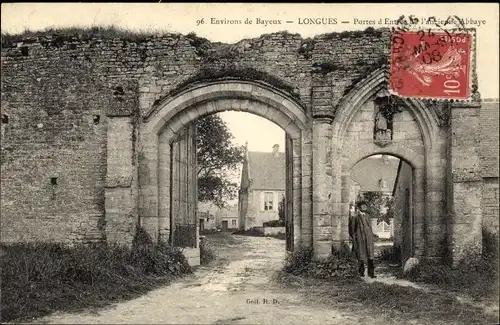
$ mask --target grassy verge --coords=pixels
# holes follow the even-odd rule
[[[61,244],[47,243],[27,243],[0,247],[5,252],[1,258],[1,302],[1,322],[26,321],[46,315],[56,311],[77,311],[92,307],[99,308],[114,302],[135,297],[146,292],[159,285],[166,284],[185,274],[191,273],[191,269],[181,251],[162,243],[154,244],[144,231],[139,228],[131,248],[108,245],[104,243],[67,247]]]
[[[459,325],[480,324],[494,324],[498,322],[498,316],[486,314],[479,308],[468,303],[460,303],[453,295],[445,293],[428,293],[414,288],[378,283],[369,283],[361,281],[349,281],[342,279],[334,281],[287,274],[277,278],[284,289],[301,295],[305,297],[304,301],[308,301],[315,306],[321,305],[343,310],[350,313],[354,313],[367,320],[369,324],[455,324]],[[381,316],[382,320],[377,319]]]
[[[483,255],[466,254],[454,267],[444,264],[439,261],[423,260],[414,268],[404,275],[401,271],[398,276],[412,281],[432,284],[446,290],[467,294],[475,300],[489,300],[498,303],[499,299],[499,271],[498,236],[485,231],[483,234]]]

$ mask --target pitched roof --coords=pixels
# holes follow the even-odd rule
[[[484,177],[499,177],[499,99],[483,99],[480,114],[480,159],[481,175]]]
[[[285,190],[285,153],[279,151],[276,155],[270,152],[248,152],[248,167],[253,189],[276,190]]]
[[[381,156],[373,156],[362,160],[353,167],[350,174],[352,179],[360,185],[360,191],[381,191],[380,182],[381,178],[387,180],[387,187],[386,191],[392,192],[398,171],[399,159],[390,156],[386,164]]]
[[[234,205],[230,206],[220,209],[220,216],[223,218],[231,218],[238,217],[239,213],[238,209],[238,205]]]

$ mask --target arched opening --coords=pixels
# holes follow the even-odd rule
[[[237,111],[249,113],[263,117],[279,126],[286,134],[286,182],[285,197],[289,198],[286,205],[287,235],[287,250],[291,251],[301,238],[301,218],[304,205],[302,198],[302,186],[303,150],[302,135],[307,121],[305,112],[297,103],[275,89],[262,85],[246,82],[227,81],[210,83],[192,88],[173,98],[167,99],[154,108],[153,112],[145,122],[140,131],[139,148],[138,211],[140,223],[154,238],[175,242],[175,230],[172,222],[176,213],[182,213],[196,229],[196,238],[191,246],[199,247],[199,224],[196,220],[196,208],[189,205],[196,196],[196,161],[193,143],[193,122],[206,115],[227,111]],[[174,177],[175,172],[184,174],[180,180]],[[186,193],[179,196],[176,203],[176,192]]]
[[[227,110],[219,113],[211,113],[200,117],[187,126],[172,142],[170,148],[172,157],[170,191],[171,195],[170,236],[171,244],[183,247],[183,238],[179,238],[180,229],[194,223],[189,217],[189,206],[181,202],[183,187],[181,179],[183,159],[189,160],[189,146],[196,151],[196,174],[193,181],[197,181],[196,187],[198,198],[195,211],[200,237],[228,259],[232,259],[238,251],[234,245],[252,239],[241,235],[277,237],[281,240],[270,241],[273,251],[285,252],[285,234],[289,235],[286,247],[291,251],[293,243],[293,223],[286,215],[292,216],[291,185],[286,176],[287,166],[292,167],[285,143],[285,132],[278,125],[254,114],[238,111]]]
[[[343,185],[343,201],[349,201],[350,212],[354,210],[362,204],[368,207],[368,214],[370,218],[376,247],[393,246],[394,262],[404,263],[409,258],[415,256],[415,221],[414,212],[416,186],[418,182],[416,178],[414,165],[403,158],[388,154],[375,154],[363,158],[356,162],[345,174]]]

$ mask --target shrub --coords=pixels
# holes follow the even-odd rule
[[[284,221],[280,220],[273,220],[271,221],[265,222],[263,223],[263,227],[284,227]]]
[[[265,237],[270,237],[275,238],[281,240],[286,240],[286,234],[281,232],[280,233],[273,235],[269,235]]]
[[[1,258],[1,274],[2,278],[1,289],[2,300],[1,315],[4,322],[21,319],[40,317],[56,310],[73,310],[91,306],[99,307],[119,299],[128,298],[147,291],[158,284],[166,283],[175,278],[191,272],[191,269],[179,248],[170,247],[163,243],[153,244],[150,237],[142,229],[138,229],[131,248],[102,243],[80,244],[70,247],[56,243],[23,243],[0,247],[5,252]]]
[[[283,270],[284,272],[289,273],[293,275],[300,275],[306,273],[309,267],[312,262],[314,256],[312,248],[307,247],[303,246],[299,246],[295,251],[286,257],[285,264]]]
[[[343,246],[339,249],[333,249],[331,254],[325,259],[315,259],[312,248],[308,248],[301,246],[287,257],[283,271],[293,275],[299,275],[322,279],[354,279],[359,277],[357,271],[357,263],[347,246]]]
[[[203,266],[204,265],[208,264],[217,258],[216,254],[213,248],[205,241],[201,241],[200,244],[200,262]]]
[[[382,248],[378,257],[379,260],[397,264],[401,264],[401,251],[399,246],[393,247],[395,246],[391,246],[391,247]]]

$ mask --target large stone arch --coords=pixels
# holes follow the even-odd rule
[[[394,134],[394,142],[383,147],[378,146],[368,135],[372,134],[372,127],[363,127],[362,121],[355,125],[362,115],[359,111],[367,106],[368,120],[370,115],[369,106],[377,92],[387,87],[388,73],[385,69],[379,69],[357,84],[341,101],[332,124],[332,150],[335,154],[336,161],[333,165],[335,190],[333,215],[341,219],[341,232],[334,234],[341,240],[347,240],[347,220],[349,212],[350,178],[350,170],[359,161],[367,157],[378,154],[386,154],[395,156],[409,163],[413,169],[413,212],[415,223],[415,245],[414,249],[415,255],[437,255],[437,248],[445,233],[444,221],[446,214],[444,199],[446,184],[446,175],[445,171],[446,159],[445,140],[438,124],[438,119],[434,111],[428,108],[420,101],[412,99],[403,99],[405,110],[400,116],[400,123],[407,123],[409,129],[407,138]]]
[[[153,107],[141,126],[139,132],[139,146],[138,213],[141,224],[154,238],[167,238],[170,231],[171,205],[171,187],[172,145],[189,125],[198,118],[208,114],[231,110],[246,112],[261,116],[273,122],[282,128],[287,136],[287,149],[291,154],[287,176],[289,185],[288,193],[292,198],[291,212],[293,216],[293,233],[295,245],[301,240],[301,217],[310,213],[310,204],[308,196],[303,196],[303,183],[302,175],[310,175],[310,172],[303,173],[303,171],[311,168],[310,163],[302,157],[309,148],[303,146],[303,136],[307,133],[308,121],[305,111],[302,106],[288,95],[277,89],[261,83],[234,80],[203,83],[190,88],[173,97],[166,98]],[[195,176],[191,176],[191,184]]]

